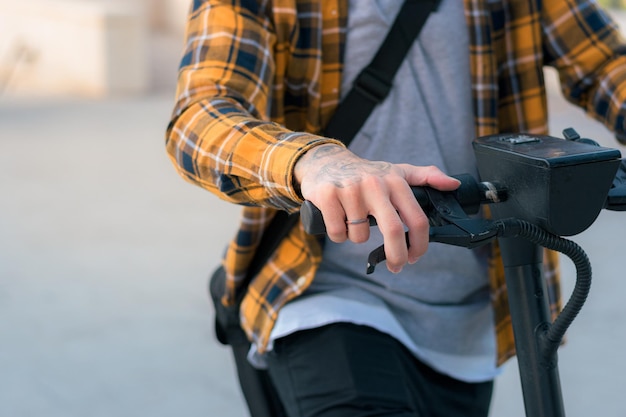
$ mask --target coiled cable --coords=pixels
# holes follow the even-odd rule
[[[518,219],[505,219],[500,222],[501,237],[518,237],[523,238],[537,245],[560,252],[570,258],[576,267],[576,280],[572,295],[552,325],[548,326],[547,330],[540,340],[544,343],[544,355],[552,354],[558,348],[564,336],[566,331],[580,311],[586,300],[590,290],[592,273],[590,262],[587,255],[579,245],[572,241],[550,233],[531,223]]]

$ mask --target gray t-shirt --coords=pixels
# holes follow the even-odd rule
[[[383,242],[378,229],[372,228],[370,240],[363,244],[326,242],[322,264],[313,283],[304,295],[282,308],[272,335],[272,340],[298,330],[336,322],[352,322],[371,326],[398,339],[419,358],[441,372],[465,381],[482,381],[491,379],[497,374],[493,322],[486,268],[486,257],[482,250],[474,250],[433,243],[416,265],[406,265],[401,274],[390,274],[383,264],[371,275],[365,275],[367,254]],[[437,11],[430,15],[419,37],[397,73],[391,93],[374,111],[350,145],[352,151],[367,159],[419,165],[436,165],[449,174],[469,173],[475,175],[475,164],[471,146],[474,130],[470,85],[468,40],[463,5],[455,0],[443,0]],[[389,29],[402,3],[398,0],[350,0],[344,76],[341,89],[346,94],[358,73],[372,58]]]

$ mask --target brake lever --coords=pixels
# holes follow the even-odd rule
[[[626,159],[623,159],[618,168],[618,170],[608,193],[604,208],[613,211],[626,211]]]
[[[425,190],[429,200],[429,209],[427,215],[431,225],[429,233],[429,242],[435,242],[470,248],[478,247],[490,242],[497,237],[500,230],[499,223],[483,219],[470,219],[454,196],[449,193],[444,193],[434,189],[427,188]],[[374,272],[376,265],[386,260],[383,244],[369,254],[366,273],[370,274]],[[407,246],[410,247],[408,233],[405,233]]]

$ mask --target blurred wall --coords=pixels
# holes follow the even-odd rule
[[[176,34],[181,34],[184,32],[186,15],[190,5],[190,0],[128,0],[131,1],[142,1],[148,5],[150,16],[150,20],[151,24],[154,29]]]
[[[0,96],[53,96],[60,95],[102,97],[117,95],[137,95],[172,89],[175,81],[177,64],[180,57],[186,14],[192,0],[0,0]],[[626,11],[611,9],[623,29],[626,21]],[[615,0],[600,0],[610,6]]]
[[[114,95],[145,94],[158,86],[160,82],[153,80],[160,76],[157,66],[162,65],[163,60],[171,60],[180,43],[190,0],[0,0],[0,95],[23,96],[66,95],[100,97]],[[167,54],[161,61],[153,59],[155,54]],[[164,78],[173,78],[170,71]]]

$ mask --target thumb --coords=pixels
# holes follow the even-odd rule
[[[414,186],[428,186],[443,191],[451,191],[456,189],[460,186],[461,182],[457,179],[449,176],[435,166],[417,166],[405,164],[402,167],[405,173],[405,178],[409,185]]]

